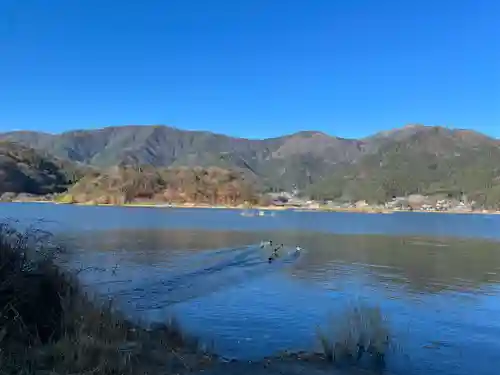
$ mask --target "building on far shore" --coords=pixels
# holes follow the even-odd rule
[[[365,208],[369,206],[369,205],[366,200],[360,200],[358,201],[354,204],[356,208]]]

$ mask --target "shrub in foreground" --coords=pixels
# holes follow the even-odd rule
[[[358,364],[361,362],[368,362],[371,366],[382,367],[385,365],[385,359],[391,345],[388,325],[378,307],[372,307],[364,305],[360,305],[349,308],[331,321],[330,327],[318,330],[318,336],[324,356],[328,360],[337,364]]]
[[[185,336],[174,321],[151,330],[140,328],[122,317],[110,304],[105,306],[93,303],[83,291],[74,276],[64,273],[54,264],[52,256],[54,248],[48,247],[47,236],[38,231],[18,232],[7,225],[0,225],[0,367],[2,374],[37,374],[43,372],[53,374],[110,374],[179,373],[202,365],[212,360],[213,356],[199,352],[196,342]]]

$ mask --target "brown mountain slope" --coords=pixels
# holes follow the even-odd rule
[[[178,203],[194,203],[235,205],[245,203],[256,203],[259,195],[252,185],[239,173],[215,167],[204,168],[198,167],[191,168],[183,167],[174,168],[132,167],[113,167],[100,172],[90,174],[75,184],[61,199],[67,202],[92,202],[104,204],[120,204],[138,201],[146,201]]]

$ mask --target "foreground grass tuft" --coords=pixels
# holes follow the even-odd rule
[[[385,364],[385,358],[391,346],[389,328],[379,308],[362,305],[358,305],[348,309],[337,317],[336,319],[332,319],[330,326],[326,329],[318,329],[318,338],[324,355],[327,360],[339,364],[358,364],[363,361],[368,362],[377,367],[383,367]]]
[[[97,305],[87,297],[74,276],[62,272],[53,262],[54,247],[48,246],[47,236],[42,232],[31,230],[24,233],[18,232],[7,225],[0,225],[0,368],[2,374],[142,374],[146,373],[165,374],[174,374],[197,368],[212,361],[214,356],[199,351],[197,341],[186,336],[175,321],[149,329],[143,329],[131,323],[114,310],[111,304]]]

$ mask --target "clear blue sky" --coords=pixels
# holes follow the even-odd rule
[[[318,130],[343,137],[356,137],[411,123],[472,128],[500,138],[500,0],[137,0],[0,0],[0,131],[27,129],[59,132],[71,129],[130,124],[167,124],[186,129],[200,129],[253,138],[273,136],[303,130]]]

